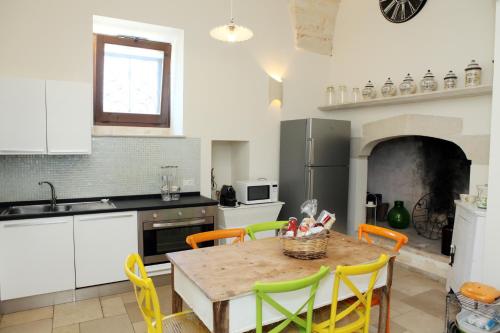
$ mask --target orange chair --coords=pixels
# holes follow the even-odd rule
[[[389,229],[367,224],[360,224],[358,230],[358,239],[361,240],[365,239],[368,243],[373,244],[373,240],[369,236],[370,234],[390,239],[396,242],[393,248],[394,253],[399,251],[403,245],[407,244],[408,240],[407,236],[401,233]],[[378,293],[374,293],[372,300],[372,306],[380,305],[380,296]],[[387,320],[386,333],[390,333],[390,304],[388,304]]]
[[[234,238],[233,243],[244,242],[244,238],[246,234],[245,229],[241,228],[237,228],[233,229],[223,229],[205,232],[189,235],[186,239],[186,243],[194,249],[198,249],[198,244],[204,242],[208,241],[212,241],[221,239]]]
[[[390,239],[396,241],[395,245],[393,249],[394,252],[399,252],[399,251],[403,245],[407,244],[408,240],[407,236],[401,233],[389,229],[367,224],[361,224],[358,229],[358,239],[361,240],[365,239],[368,243],[372,244],[373,242],[369,236],[370,234]]]

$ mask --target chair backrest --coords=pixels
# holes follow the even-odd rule
[[[360,240],[365,239],[369,243],[373,243],[373,240],[369,236],[370,234],[375,235],[393,240],[396,242],[393,248],[394,252],[399,252],[399,251],[403,245],[407,244],[408,240],[407,236],[401,233],[389,229],[367,224],[361,224],[358,228],[358,239]]]
[[[223,229],[211,231],[204,232],[190,235],[186,238],[186,243],[192,247],[193,249],[197,249],[199,243],[221,239],[234,238],[233,243],[244,242],[245,233],[245,229],[241,228],[237,228],[233,229]]]
[[[263,301],[269,304],[275,309],[287,317],[287,319],[269,331],[269,333],[282,332],[289,324],[293,323],[302,328],[306,329],[307,333],[312,332],[312,320],[314,301],[320,280],[326,276],[330,271],[329,267],[323,265],[318,272],[310,276],[300,279],[288,281],[267,283],[261,282],[256,282],[253,288],[256,295],[256,333],[262,333],[262,305]],[[306,288],[310,287],[309,297],[298,310],[293,313],[285,308],[273,299],[269,294],[289,292]],[[297,316],[301,313],[305,306],[307,306],[307,316],[305,320]]]
[[[381,269],[386,266],[389,260],[389,256],[382,254],[376,261],[366,264],[351,266],[337,266],[335,273],[330,320],[328,323],[328,332],[335,332],[337,322],[338,322],[355,311],[359,314],[359,318],[354,322],[342,326],[341,328],[349,327],[348,332],[361,332],[368,333],[372,298],[374,287],[377,281],[378,274]],[[354,293],[357,300],[351,304],[341,312],[337,313],[338,305],[339,288],[342,282]],[[364,275],[371,274],[366,293],[362,293],[349,278],[351,276]],[[362,309],[362,315],[358,312]]]
[[[271,222],[266,222],[255,224],[250,225],[246,227],[246,232],[250,238],[250,239],[255,240],[256,240],[256,238],[255,234],[259,232],[274,230],[279,230],[289,223],[287,222],[289,221],[275,221]]]
[[[137,302],[142,315],[146,324],[149,333],[162,333],[162,320],[163,316],[161,313],[160,306],[157,293],[152,279],[148,277],[142,261],[138,254],[134,253],[129,255],[126,260],[125,267],[125,273],[133,285]]]

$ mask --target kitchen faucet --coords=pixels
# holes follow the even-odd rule
[[[50,182],[46,181],[41,181],[38,183],[41,187],[42,184],[47,184],[50,186],[51,190],[51,210],[54,211],[55,211],[57,202],[57,198],[55,189],[54,185]]]

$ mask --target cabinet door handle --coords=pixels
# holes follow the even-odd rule
[[[72,221],[66,220],[57,220],[55,221],[35,221],[16,223],[11,224],[7,224],[3,227],[8,228],[17,228],[22,227],[41,226],[48,225],[63,224],[71,222]]]
[[[177,222],[156,223],[152,223],[152,228],[155,229],[165,229],[179,227],[183,227],[194,226],[199,225],[212,224],[212,223],[204,219],[198,219],[200,220],[196,220]]]
[[[86,149],[68,150],[58,150],[50,149],[48,152],[48,154],[90,154],[90,151]]]
[[[131,213],[126,213],[128,214],[111,215],[103,217],[104,216],[88,216],[90,217],[79,218],[80,221],[89,221],[107,219],[105,220],[112,219],[129,217],[133,217],[135,215]]]
[[[47,152],[43,149],[0,149],[0,152],[10,154],[29,154],[38,153],[43,154]]]

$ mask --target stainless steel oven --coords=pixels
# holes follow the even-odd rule
[[[190,249],[185,240],[188,235],[201,232],[214,230],[217,209],[216,206],[205,206],[201,207],[195,207],[172,209],[168,209],[145,211],[140,211],[138,220],[139,236],[139,251],[145,265],[165,263],[168,262],[165,254],[171,252],[180,251]],[[213,242],[207,242],[201,246],[213,246]]]

